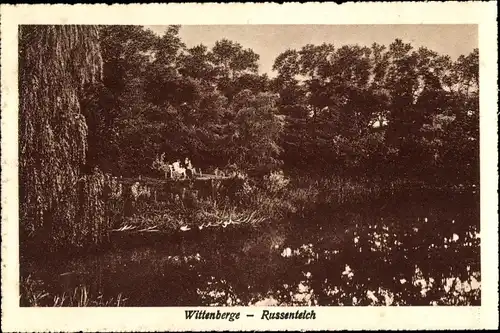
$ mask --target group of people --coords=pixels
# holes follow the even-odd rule
[[[170,169],[170,178],[175,179],[179,178],[183,178],[184,179],[188,177],[191,178],[195,177],[197,175],[201,175],[201,170],[196,170],[193,166],[189,158],[186,157],[183,163],[178,159],[176,161],[169,165]]]
[[[152,168],[159,171],[163,172],[165,176],[165,179],[171,179],[175,180],[182,179],[199,177],[216,178],[229,178],[234,177],[243,178],[247,177],[235,165],[231,165],[226,168],[226,170],[222,170],[217,167],[214,171],[214,175],[208,174],[203,175],[201,168],[195,168],[190,160],[187,156],[182,163],[180,159],[178,159],[171,163],[165,160],[165,153],[160,154],[153,162]]]
[[[163,152],[159,157],[157,156],[152,165],[153,169],[164,172],[165,176],[165,179],[181,179],[192,178],[198,175],[202,176],[201,169],[195,169],[192,164],[189,158],[186,157],[183,163],[178,159],[172,163],[165,161],[165,155]]]

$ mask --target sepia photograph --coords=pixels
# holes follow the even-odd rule
[[[479,205],[479,51],[477,47],[477,26],[284,26],[44,26],[19,26],[20,158],[20,245],[22,306],[46,306],[341,305],[481,305]]]
[[[233,323],[242,316],[264,321],[317,319],[321,307],[417,306],[460,307],[482,306],[483,292],[481,184],[480,127],[480,61],[479,24],[63,24],[17,24],[17,59],[18,221],[18,306],[22,308],[47,307],[184,307],[181,320],[218,319]],[[256,308],[246,315],[235,307]]]

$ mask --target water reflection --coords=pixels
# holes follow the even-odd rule
[[[175,245],[170,243],[138,248],[118,248],[99,255],[62,262],[48,259],[44,262],[28,262],[23,264],[26,269],[23,273],[42,280],[47,291],[56,294],[84,284],[100,295],[112,297],[122,293],[127,299],[126,306],[174,306],[205,305],[210,306],[347,305],[354,306],[377,305],[455,305],[480,304],[481,280],[479,262],[480,235],[477,223],[470,223],[471,216],[457,214],[448,221],[435,217],[413,217],[389,216],[367,220],[366,216],[348,215],[352,220],[349,227],[323,223],[304,225],[304,220],[287,229],[256,231],[246,234],[207,235],[202,242],[185,241]]]

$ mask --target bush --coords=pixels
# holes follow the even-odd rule
[[[274,171],[264,177],[264,182],[266,190],[270,192],[271,193],[278,193],[282,191],[287,187],[290,182],[291,181],[287,178],[286,178],[282,170],[278,170],[280,171]]]

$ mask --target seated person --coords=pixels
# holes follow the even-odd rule
[[[187,176],[191,178],[195,176],[195,169],[194,169],[192,164],[188,157],[185,158],[184,167],[186,168],[186,172]]]

